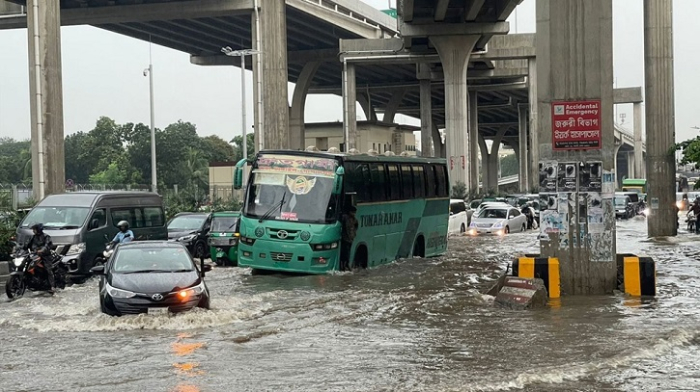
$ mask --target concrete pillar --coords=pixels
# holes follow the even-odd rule
[[[260,18],[259,25],[254,12],[253,17],[254,40],[258,40],[257,33],[259,28],[261,48],[255,48],[263,52],[259,55],[253,57],[255,85],[262,90],[256,94],[256,99],[261,99],[262,105],[256,103],[256,134],[260,140],[257,146],[262,146],[267,149],[288,149],[290,145],[289,118],[288,87],[287,38],[286,13],[286,4],[284,0],[268,0],[261,4],[259,14]],[[263,75],[255,75],[261,71]]]
[[[29,52],[29,65],[32,160],[33,195],[37,202],[51,194],[65,192],[65,166],[64,143],[62,77],[60,25],[60,7],[59,0],[28,0],[27,5],[27,17]]]
[[[432,139],[431,135],[432,131],[432,96],[431,81],[428,79],[420,80],[420,107],[421,129],[421,155],[425,157],[435,156],[432,147]]]
[[[403,100],[406,90],[404,89],[397,89],[392,95],[384,111],[383,118],[382,122],[389,123],[394,123],[394,119],[397,112]]]
[[[528,181],[530,190],[536,193],[539,188],[539,147],[538,101],[538,89],[537,60],[533,58],[528,60],[528,82],[529,86],[528,90],[529,112],[529,133],[528,164]]]
[[[620,190],[622,183],[622,177],[619,172],[618,167],[618,159],[619,151],[622,145],[620,141],[620,144],[615,143],[613,156],[614,162],[614,168],[613,170],[615,174],[616,188]]]
[[[440,56],[444,74],[445,94],[445,115],[446,147],[451,186],[460,181],[466,185],[471,184],[470,173],[466,168],[467,161],[471,163],[468,132],[469,126],[467,104],[467,68],[470,55],[480,36],[440,36],[430,37]]]
[[[528,105],[522,104],[518,104],[518,123],[519,127],[518,138],[518,146],[514,148],[519,164],[519,191],[525,193],[529,192],[529,183],[528,179],[529,177],[528,152],[528,143],[527,139],[528,135],[528,113],[529,109]]]
[[[635,152],[630,150],[627,154],[628,176],[628,178],[638,178],[635,169],[634,164]]]
[[[307,62],[304,66],[295,86],[292,101],[292,105],[290,109],[290,148],[294,150],[303,150],[305,147],[305,103],[309,88],[314,76],[320,65],[320,62]]]
[[[645,179],[644,161],[643,156],[643,135],[642,112],[642,103],[634,103],[633,105],[634,149],[634,165],[635,175]]]
[[[469,121],[469,131],[468,144],[469,148],[468,161],[469,183],[467,187],[470,197],[473,197],[478,194],[479,190],[478,165],[478,152],[479,148],[478,143],[479,126],[478,119],[478,93],[475,91],[469,92],[468,99]]]
[[[490,180],[489,171],[490,167],[489,162],[489,153],[485,138],[479,133],[477,140],[480,151],[481,163],[481,194],[486,195],[491,188],[489,181]]]
[[[666,236],[677,235],[676,218],[673,206],[675,202],[675,163],[673,147],[675,140],[674,107],[673,37],[672,0],[644,0],[645,86],[647,142],[647,158],[648,200],[651,211],[648,221],[648,233],[649,237]]]
[[[532,145],[540,157],[533,157],[533,166],[545,161],[573,163],[576,173],[589,162],[602,162],[602,180],[609,178],[614,168],[613,89],[612,2],[608,0],[538,0],[536,4],[537,114],[531,118],[537,122],[537,128],[530,131],[540,138]],[[543,257],[558,257],[560,262],[562,292],[569,295],[611,294],[617,285],[615,216],[613,202],[612,183],[602,182],[601,192],[570,192],[557,188],[573,202],[559,202],[557,209],[540,212],[541,220],[547,215],[562,221],[564,228],[541,233],[540,249]],[[552,103],[558,101],[583,101],[600,100],[599,111],[600,149],[582,150],[553,150]],[[577,181],[577,188],[583,183],[580,176]],[[558,199],[558,194],[549,193]],[[576,119],[581,115],[572,114]]]
[[[443,144],[441,135],[438,128],[433,118],[432,123],[432,137],[434,156],[444,158],[446,157],[446,150],[444,144]]]
[[[357,95],[357,101],[362,109],[368,121],[377,121],[377,115],[374,107],[372,104],[370,97],[369,92],[365,92],[367,93],[362,93]]]
[[[356,80],[355,65],[351,63],[345,63],[343,75],[343,91],[344,119],[344,127],[345,151],[356,148],[357,138],[356,105]]]

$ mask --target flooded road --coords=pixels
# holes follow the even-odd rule
[[[655,301],[644,302],[619,296],[588,298],[565,298],[542,310],[521,312],[493,308],[493,298],[479,294],[490,286],[516,253],[539,251],[536,233],[515,234],[504,237],[451,237],[449,254],[441,258],[404,261],[367,271],[326,276],[251,276],[249,269],[216,269],[207,275],[212,297],[212,311],[200,310],[172,317],[142,315],[113,318],[100,314],[96,280],[68,288],[54,297],[33,294],[14,302],[0,302],[0,390],[5,391],[406,391],[490,391],[513,390],[538,391],[700,391],[700,237],[684,233],[667,241],[646,240],[646,221],[638,219],[618,222],[618,252],[646,253],[657,261],[659,295]]]

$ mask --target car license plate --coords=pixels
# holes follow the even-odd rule
[[[165,307],[160,307],[156,308],[148,308],[148,314],[151,315],[168,315],[169,313],[169,308]]]

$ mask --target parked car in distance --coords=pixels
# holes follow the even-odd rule
[[[473,217],[474,216],[479,216],[479,215],[484,208],[492,206],[508,207],[512,207],[511,205],[505,202],[499,201],[487,201],[480,203],[480,205],[475,209]]]
[[[494,205],[483,208],[479,213],[479,215],[472,219],[468,232],[470,235],[487,234],[494,234],[502,236],[512,232],[523,232],[527,230],[527,218],[518,209],[511,206],[505,206]]]
[[[629,196],[623,195],[616,195],[614,199],[615,210],[616,214],[616,218],[627,219],[635,216],[635,210],[634,212],[633,204]]]
[[[238,245],[240,238],[239,226],[240,212],[224,211],[226,212],[216,212],[212,214],[211,225],[211,229],[209,233],[209,243],[211,258],[214,263],[219,266],[229,265],[236,266],[238,259]]]
[[[187,249],[183,244],[167,241],[137,241],[117,245],[113,254],[106,265],[98,265],[91,269],[92,274],[101,276],[99,285],[100,307],[103,313],[114,316],[143,313],[161,315],[187,311],[197,307],[209,309],[210,303],[210,293],[204,281],[205,273],[211,269],[211,265],[205,265],[202,261],[199,270]]]
[[[204,212],[184,212],[175,215],[168,223],[168,240],[183,243],[194,258],[204,259],[209,257],[209,248],[207,238],[211,224],[211,214]]]
[[[466,204],[463,200],[459,199],[450,199],[450,213],[449,218],[448,231],[450,234],[455,233],[466,233],[467,228],[469,224],[469,220],[467,212]]]

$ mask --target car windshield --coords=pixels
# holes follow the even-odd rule
[[[83,207],[46,207],[40,206],[32,209],[22,222],[21,227],[28,228],[38,223],[42,223],[46,229],[56,229],[77,228],[82,227],[86,220],[91,208]]]
[[[117,273],[158,272],[182,272],[193,271],[194,267],[186,248],[169,246],[166,247],[160,246],[147,247],[139,246],[119,249],[114,256],[113,267],[113,271]]]
[[[627,198],[623,198],[617,197],[615,199],[615,205],[618,205],[623,206],[627,204],[626,199]]]
[[[252,172],[243,212],[246,216],[261,219],[266,219],[296,221],[312,223],[329,223],[336,220],[336,197],[332,195],[335,173],[336,161],[332,159],[296,156],[272,155],[263,155],[257,161],[257,166]]]
[[[507,215],[507,210],[505,209],[485,209],[479,213],[479,218],[492,219],[506,219]]]
[[[238,222],[239,218],[232,216],[216,216],[212,220],[211,232],[231,232],[236,230],[236,226]]]
[[[207,217],[204,215],[183,215],[174,218],[168,225],[168,231],[192,231],[199,230],[202,226]]]

